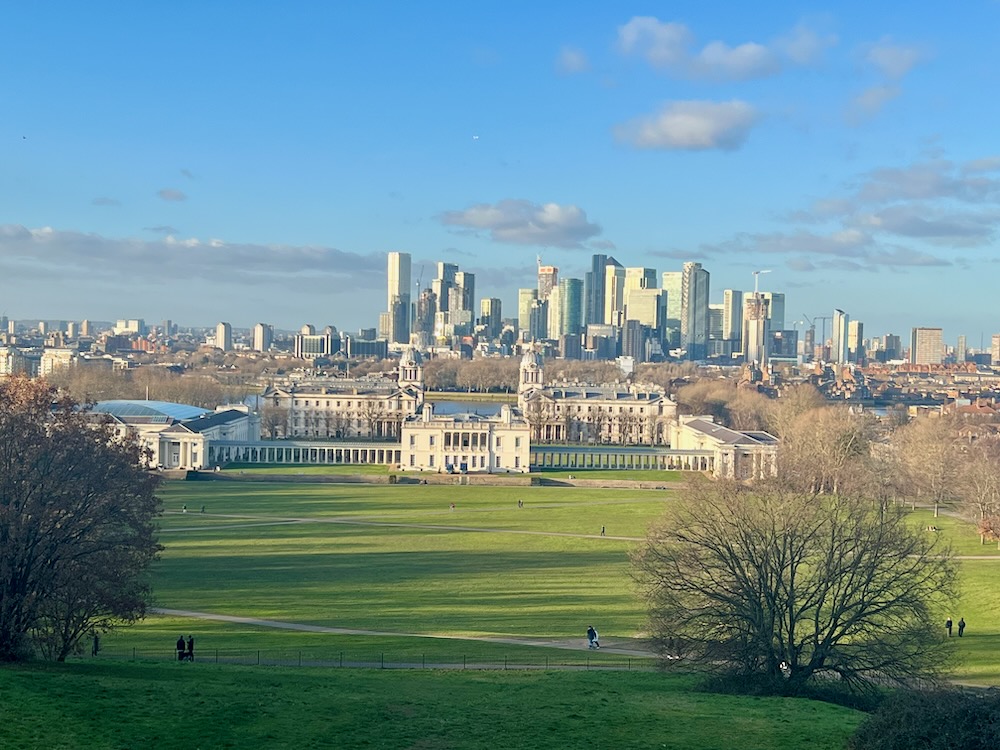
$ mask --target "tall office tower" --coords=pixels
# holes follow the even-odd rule
[[[1000,334],[994,334],[991,338],[991,364],[996,365],[1000,365]]]
[[[88,337],[92,335],[90,320],[82,320],[80,326],[80,335],[83,337]],[[14,321],[10,321],[8,328],[8,332],[12,334],[15,333]]]
[[[767,362],[768,344],[771,338],[767,308],[767,303],[761,295],[748,293],[744,298],[744,326],[742,338],[745,361],[757,363],[763,369]]]
[[[500,298],[483,298],[480,302],[480,325],[484,326],[486,335],[491,340],[496,339],[500,336],[502,327],[501,302]]]
[[[682,276],[681,299],[682,316],[681,321],[681,344],[687,351],[687,360],[703,360],[707,355],[708,327],[708,311],[710,284],[710,274],[697,262],[687,262],[683,264]]]
[[[637,320],[627,320],[624,325],[622,331],[622,355],[633,357],[636,363],[640,363],[645,361],[645,348],[646,331],[644,326]]]
[[[475,273],[457,271],[454,276],[455,289],[458,293],[451,297],[460,304],[458,309],[471,311],[475,309]],[[449,310],[455,309],[450,303]]]
[[[411,333],[423,334],[429,336],[433,334],[434,326],[434,319],[438,308],[436,295],[429,287],[421,291],[417,300],[415,314],[413,322],[411,326]]]
[[[531,328],[531,317],[532,307],[538,298],[537,289],[533,288],[520,288],[518,291],[518,325],[519,337],[522,341],[531,340],[530,332]]]
[[[708,335],[710,340],[723,340],[725,304],[715,304],[709,303]]]
[[[388,252],[388,274],[387,297],[388,327],[385,332],[388,340],[394,343],[405,343],[409,341],[410,328],[411,286],[411,257],[410,253],[394,252]]]
[[[161,332],[162,336],[167,337],[172,336],[174,332],[174,326],[172,320],[167,319],[162,322],[161,328]]]
[[[957,345],[955,351],[955,355],[956,363],[961,364],[965,364],[967,357],[967,337],[964,335],[958,335]]]
[[[561,329],[563,300],[562,291],[558,285],[550,291],[546,300],[547,304],[547,319],[546,334],[545,338],[556,339],[564,333]]]
[[[575,278],[564,278],[559,283],[559,289],[561,301],[560,322],[560,335],[576,335],[581,333],[583,329],[583,297],[584,285],[583,280]]]
[[[432,282],[432,290],[435,294],[438,306],[437,312],[443,312],[447,311],[450,297],[450,291],[455,282],[455,276],[458,271],[458,265],[444,262],[437,262],[437,276]]]
[[[860,364],[864,364],[865,356],[863,341],[863,323],[858,320],[850,320],[848,324],[847,335],[847,361]]]
[[[629,301],[626,307],[625,316],[626,321],[637,321],[648,329],[650,334],[658,342],[662,342],[664,334],[664,326],[666,318],[666,297],[661,290],[653,288],[633,289],[629,296]]]
[[[590,271],[585,274],[584,303],[584,325],[603,324],[605,316],[605,291],[606,267],[610,265],[620,267],[618,260],[603,254],[594,254],[592,258]]]
[[[39,321],[37,325],[37,330],[39,334],[43,336],[49,334],[49,327],[47,321]]]
[[[893,334],[886,334],[883,338],[883,344],[882,348],[885,353],[885,361],[901,359],[902,351],[901,337]]]
[[[848,329],[850,318],[847,313],[839,309],[834,309],[831,321],[831,339],[830,360],[834,363],[848,363]]]
[[[224,351],[230,351],[233,349],[231,324],[225,322],[221,322],[217,324],[215,337],[216,347]]]
[[[78,335],[78,324],[74,321],[69,321],[66,327],[66,331],[67,337],[71,339],[75,339]],[[0,327],[2,327],[4,322],[1,318],[0,321]]]
[[[663,272],[661,278],[661,289],[666,293],[667,317],[665,324],[666,331],[665,340],[671,349],[681,346],[680,333],[681,329],[683,272]]]
[[[258,323],[253,327],[252,346],[253,350],[260,352],[265,352],[269,350],[273,341],[273,327],[265,323]]]
[[[543,300],[547,298],[552,289],[556,287],[558,283],[558,268],[554,266],[548,266],[538,265],[538,299]]]
[[[727,289],[724,292],[722,326],[722,340],[736,342],[733,346],[734,351],[742,350],[743,314],[743,292],[739,290]]]
[[[605,268],[605,283],[604,290],[605,298],[603,324],[621,326],[624,319],[624,299],[625,269],[619,265],[613,265],[607,264]]]
[[[623,299],[624,305],[627,309],[631,292],[636,290],[657,288],[657,277],[655,269],[640,267],[634,267],[632,268],[625,268],[625,274],[623,294]]]
[[[910,364],[942,364],[944,357],[943,332],[941,328],[927,328],[915,327],[911,331]]]
[[[528,335],[525,340],[536,341],[548,338],[548,314],[549,304],[547,300],[541,300],[536,298],[531,303],[529,316]]]
[[[768,314],[770,322],[770,327],[772,331],[778,331],[785,330],[785,293],[761,292],[761,296],[768,302]]]

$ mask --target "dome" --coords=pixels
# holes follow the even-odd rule
[[[408,347],[401,356],[400,365],[406,367],[411,367],[416,366],[421,363],[421,357],[414,347]]]
[[[543,365],[541,356],[535,351],[532,349],[527,351],[522,358],[520,366],[522,368],[532,367],[537,368],[542,368]]]

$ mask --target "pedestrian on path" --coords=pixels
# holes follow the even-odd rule
[[[605,530],[605,526],[602,526],[600,535],[603,537],[606,536]]]
[[[963,634],[966,627],[966,624],[963,617],[958,622],[958,635],[960,638],[963,637]]]
[[[945,623],[945,627],[948,633],[948,637],[952,637],[952,631],[953,623],[951,617],[948,617]]]
[[[187,649],[186,658],[190,661],[194,662],[194,642],[193,635],[190,635],[187,640]]]
[[[183,661],[185,657],[186,645],[183,636],[180,636],[176,642],[176,646],[178,661]]]

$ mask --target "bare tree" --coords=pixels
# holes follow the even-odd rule
[[[117,438],[108,422],[92,420],[70,397],[60,397],[47,383],[17,378],[0,381],[0,661],[23,658],[33,651],[61,660],[71,653],[82,635],[94,628],[105,629],[116,623],[142,618],[149,595],[143,576],[158,552],[153,522],[160,508],[155,493],[157,477],[141,469],[142,452],[134,440]]]
[[[874,423],[864,414],[855,414],[841,406],[827,406],[801,413],[783,429],[782,442],[779,448],[779,473],[790,485],[815,494],[830,493],[843,495],[865,487],[868,474],[862,469],[870,457]]]
[[[261,418],[261,428],[268,437],[273,440],[280,436],[286,436],[290,433],[289,426],[289,413],[287,409],[271,404],[267,404],[261,408],[260,416]]]
[[[905,471],[911,495],[920,497],[933,504],[936,515],[941,504],[957,499],[963,447],[958,441],[956,434],[957,424],[952,418],[941,417],[917,419],[895,432],[895,438]]]
[[[752,489],[735,482],[694,482],[634,554],[635,571],[649,601],[653,639],[660,652],[678,664],[766,680],[794,689],[823,674],[836,676],[853,690],[868,690],[884,680],[905,683],[916,678],[933,678],[941,673],[945,659],[937,613],[952,591],[955,571],[947,550],[936,547],[936,540],[908,524],[903,510],[862,500],[818,496],[772,484],[756,484]]]
[[[385,416],[386,412],[383,404],[380,400],[374,399],[370,399],[365,401],[361,409],[360,414],[366,425],[367,429],[368,437],[373,439],[378,436],[377,429],[380,425],[381,421]]]

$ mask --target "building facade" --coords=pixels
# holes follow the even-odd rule
[[[434,415],[432,404],[426,404],[419,414],[406,418],[402,425],[402,437],[400,470],[404,472],[469,473],[525,473],[529,471],[530,452],[528,423],[518,411],[509,405],[502,405],[499,415],[489,416],[468,413],[444,415]]]

